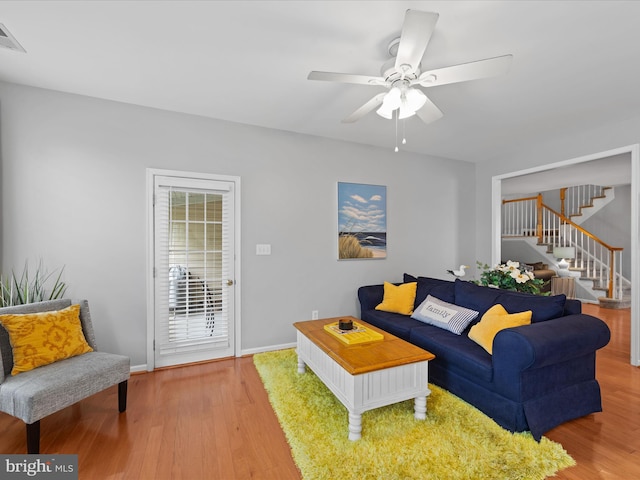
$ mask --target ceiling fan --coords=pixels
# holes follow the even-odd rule
[[[383,65],[380,76],[373,76],[315,71],[309,72],[308,79],[345,83],[383,86],[389,90],[376,95],[342,121],[344,123],[353,123],[375,109],[380,116],[389,119],[395,118],[401,119],[416,115],[426,124],[442,118],[443,113],[424,93],[419,87],[426,88],[495,76],[506,73],[512,60],[512,55],[507,55],[421,72],[421,61],[438,19],[439,14],[407,9],[400,37],[393,40],[389,45],[389,52],[393,58]]]

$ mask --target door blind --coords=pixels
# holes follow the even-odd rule
[[[158,365],[163,366],[162,356],[229,348],[231,342],[228,280],[233,278],[230,268],[230,194],[228,185],[221,184],[217,190],[180,186],[158,184],[155,190],[155,264],[156,356]]]

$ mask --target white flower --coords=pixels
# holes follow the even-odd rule
[[[496,269],[502,272],[512,274],[516,272],[520,273],[519,262],[509,261],[505,264],[499,265]]]
[[[519,262],[515,261],[508,260],[507,265],[508,266],[513,269],[519,269],[520,267],[520,266]]]
[[[527,271],[526,273],[528,276],[530,280],[534,280],[535,278],[535,276],[533,272],[531,271]]]
[[[512,277],[516,280],[516,282],[521,284],[524,283],[525,283],[530,280],[529,276],[527,274],[523,273],[520,273],[514,276],[512,273]]]

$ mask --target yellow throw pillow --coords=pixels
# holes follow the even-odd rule
[[[397,286],[388,282],[384,282],[384,294],[382,303],[381,303],[374,308],[378,310],[409,315],[413,313],[415,299],[417,286],[417,282],[404,283]]]
[[[25,314],[10,314],[0,315],[0,323],[7,330],[13,351],[14,366],[10,374],[14,375],[67,358],[93,351],[86,341],[79,317],[80,305],[73,305],[62,310]]]
[[[471,327],[468,336],[486,350],[490,354],[492,354],[493,342],[494,338],[500,330],[530,324],[531,322],[532,311],[527,311],[518,313],[510,314],[506,311],[502,305],[496,304],[489,309],[482,317],[481,321],[475,325]]]

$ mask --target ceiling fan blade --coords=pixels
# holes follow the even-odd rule
[[[342,123],[352,123],[358,120],[381,105],[386,94],[386,91],[375,96],[359,108],[346,118],[342,120]]]
[[[501,75],[507,72],[512,61],[513,55],[506,55],[482,60],[423,72],[412,84],[418,84],[424,87],[430,87],[473,80]]]
[[[426,103],[415,114],[426,124],[433,122],[443,117],[443,113],[427,96]]]
[[[374,85],[378,86],[387,84],[384,78],[362,75],[338,73],[315,71],[311,71],[306,79],[312,80],[316,80],[336,82],[357,84]]]
[[[406,12],[396,58],[395,69],[400,72],[404,71],[402,65],[407,65],[406,73],[414,72],[418,68],[430,39],[432,35],[437,21],[440,16],[436,13],[424,12],[416,10],[407,10]]]

